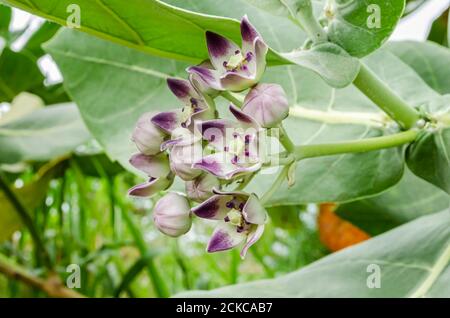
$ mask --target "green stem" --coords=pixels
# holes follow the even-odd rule
[[[267,192],[261,197],[260,201],[262,205],[265,205],[269,200],[282,184],[283,182],[287,177],[289,171],[290,165],[284,166],[277,178]]]
[[[32,238],[38,252],[42,258],[43,261],[46,268],[52,271],[53,267],[49,254],[39,233],[30,215],[25,207],[17,196],[12,190],[9,186],[4,175],[0,171],[0,188],[11,203],[15,209],[19,216],[22,222],[27,228]]]
[[[236,94],[231,93],[227,91],[225,91],[221,93],[221,96],[228,100],[236,106],[238,107],[242,107],[244,102],[236,96]]]
[[[311,40],[316,44],[323,43],[327,41],[328,37],[326,33],[315,17],[313,11],[312,5],[310,0],[300,0],[297,4],[297,11],[295,16],[308,35]]]
[[[359,153],[372,151],[389,148],[396,147],[413,142],[417,137],[420,131],[416,130],[407,131],[392,135],[365,139],[361,140],[338,143],[313,145],[309,145],[297,146],[294,153],[297,160],[304,160],[302,159],[349,153]]]
[[[279,126],[280,131],[279,140],[280,142],[287,151],[291,153],[295,150],[295,145],[289,137],[287,133],[282,125]]]
[[[389,87],[382,81],[371,70],[361,63],[361,68],[359,73],[353,84],[370,99],[393,119],[400,124],[401,127],[405,129],[409,129],[415,126],[420,119],[419,113],[409,105]]]

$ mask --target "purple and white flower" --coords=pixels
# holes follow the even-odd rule
[[[172,139],[165,142],[161,145],[161,150],[169,150],[170,166],[172,171],[178,176],[185,181],[191,181],[198,177],[203,172],[192,165],[202,157],[203,150],[201,136],[198,136],[186,128],[177,128],[172,133]]]
[[[153,211],[153,217],[156,227],[163,233],[172,237],[178,237],[186,233],[190,230],[192,223],[191,213],[189,203],[186,197],[176,193],[168,193],[157,202]]]
[[[169,88],[178,99],[183,102],[184,107],[171,111],[159,113],[152,118],[152,123],[167,133],[171,134],[177,128],[189,128],[194,119],[199,120],[211,119],[215,117],[214,102],[211,97],[198,91],[190,82],[182,79],[168,78],[167,83]]]
[[[220,183],[219,179],[208,173],[204,173],[195,179],[191,181],[186,182],[186,193],[189,199],[198,202],[202,202],[210,198],[213,194],[213,189],[220,189]]]
[[[251,89],[244,100],[244,104],[242,108],[242,111],[256,119],[261,126],[265,128],[272,128],[278,126],[289,114],[289,104],[285,93],[282,87],[276,84],[259,84]]]
[[[250,116],[241,111],[239,108],[231,104],[229,109],[238,122],[222,119],[206,121],[197,124],[198,128],[204,139],[208,141],[209,145],[215,149],[214,153],[203,157],[192,166],[194,167],[203,170],[219,178],[229,180],[250,173],[255,172],[262,167],[262,161],[259,154],[260,150],[259,137],[262,131],[261,126]]]
[[[249,21],[245,15],[241,22],[242,49],[233,42],[218,34],[207,31],[206,38],[211,64],[212,63],[214,70],[206,67],[194,66],[188,69],[189,73],[194,74],[210,87],[215,90],[222,91],[226,90],[235,92],[242,91],[253,86],[259,82],[266,68],[266,57],[268,50],[268,46],[263,40],[261,36]]]
[[[149,176],[149,180],[147,182],[135,186],[129,190],[129,195],[136,197],[149,197],[161,191],[168,189],[173,184],[174,176],[171,171],[167,154],[163,153],[152,156],[150,156],[140,153],[132,156],[130,160],[130,164],[137,169],[143,172]]]
[[[146,113],[140,117],[133,132],[132,136],[132,140],[136,145],[140,152],[146,155],[153,155],[157,154],[161,152],[160,148],[161,144],[168,136],[166,132],[162,130],[152,122],[152,119],[155,115],[155,113]]]
[[[215,194],[210,198],[196,207],[192,209],[192,213],[201,218],[212,220],[216,220],[220,222],[216,228],[208,244],[207,251],[212,253],[231,249],[245,242],[241,252],[241,257],[244,258],[249,248],[259,240],[263,233],[268,216],[266,211],[255,194],[249,194],[241,192],[221,192],[214,190]]]

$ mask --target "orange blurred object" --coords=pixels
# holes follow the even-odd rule
[[[327,204],[320,204],[320,211],[318,217],[318,223],[320,239],[323,244],[332,251],[335,252],[366,240],[370,238],[368,234],[352,224],[342,219],[335,214],[336,204],[327,203]]]

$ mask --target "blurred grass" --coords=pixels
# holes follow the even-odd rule
[[[207,254],[204,249],[215,224],[195,219],[192,231],[178,239],[168,238],[159,233],[153,225],[151,211],[155,199],[131,200],[126,195],[127,189],[141,180],[124,171],[118,173],[105,169],[106,165],[94,157],[90,159],[95,171],[86,168],[86,161],[70,159],[66,169],[59,177],[51,182],[44,202],[32,213],[35,226],[41,234],[56,270],[64,282],[69,274],[65,271],[70,264],[78,264],[81,269],[81,288],[77,291],[89,297],[148,297],[167,296],[184,290],[217,288],[225,285],[272,277],[295,270],[312,262],[325,255],[325,250],[319,241],[315,225],[315,214],[304,207],[289,208],[290,218],[280,219],[275,217],[276,221],[268,225],[264,236],[252,249],[246,260],[241,262],[237,251],[214,254]],[[0,252],[38,276],[45,276],[44,264],[35,250],[30,236],[26,228],[14,233],[11,239],[0,244]],[[0,297],[45,297],[44,293],[34,290],[20,282],[9,280],[0,274]],[[37,167],[31,167],[23,173],[9,176],[12,183],[19,184],[30,179]],[[283,213],[282,209],[270,213]]]

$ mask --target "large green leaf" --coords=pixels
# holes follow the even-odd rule
[[[329,19],[328,32],[330,40],[344,48],[349,53],[354,56],[361,57],[368,55],[383,45],[388,39],[394,30],[403,13],[405,6],[405,0],[394,0],[390,1],[382,0],[336,0],[337,9],[333,17]],[[374,21],[379,18],[379,25]]]
[[[438,188],[415,176],[411,172],[407,171],[399,184],[386,192],[378,196],[341,205],[337,211],[338,215],[356,225],[371,235],[377,235],[422,216],[442,211],[450,208],[450,196]]]
[[[449,279],[450,275],[450,210],[418,219],[366,242],[326,257],[294,273],[271,280],[266,280],[226,287],[211,291],[194,291],[181,294],[175,297],[265,297],[269,298],[278,297],[417,297],[450,297]],[[380,279],[379,288],[369,288],[375,286],[368,284],[374,281],[374,269],[379,269]]]
[[[10,101],[21,92],[30,90],[38,86],[43,82],[44,78],[39,69],[33,60],[24,54],[11,51],[9,48],[5,48],[1,54],[0,59],[0,102]]]
[[[450,128],[440,128],[433,132],[425,132],[418,141],[409,147],[407,157],[408,167],[417,175],[442,189],[450,194]]]
[[[403,41],[405,42],[395,42],[389,43],[386,47],[412,68],[426,81],[428,85],[441,94],[450,94],[450,49],[444,47],[435,43],[427,42]]]
[[[112,159],[117,160],[127,166],[129,157],[136,149],[131,142],[131,134],[137,120],[142,114],[148,111],[160,111],[178,107],[178,101],[169,91],[166,84],[166,78],[181,76],[185,73],[186,64],[149,56],[139,52],[74,31],[66,30],[59,34],[50,42],[45,47],[57,63],[65,79],[65,87],[78,106],[81,114],[88,128],[96,139],[100,142]]]
[[[24,116],[19,119],[0,126],[0,163],[12,164],[23,161],[46,161],[71,152],[77,147],[90,139],[90,135],[82,121],[76,106],[72,104],[62,105],[47,107],[35,111]]]
[[[240,40],[239,22],[233,19],[206,15],[184,10],[157,0],[131,0],[125,2],[121,0],[61,0],[56,2],[52,0],[43,0],[31,2],[26,0],[2,0],[6,3],[65,26],[72,12],[68,10],[69,6],[78,5],[80,9],[81,23],[80,30],[96,36],[158,56],[177,59],[195,63],[200,62],[208,57],[204,33],[208,30],[221,34],[239,42]],[[271,63],[283,63],[283,59],[272,53],[269,59]],[[209,6],[218,4],[209,2]],[[230,5],[226,2],[220,6]],[[241,16],[246,12],[241,11]]]

